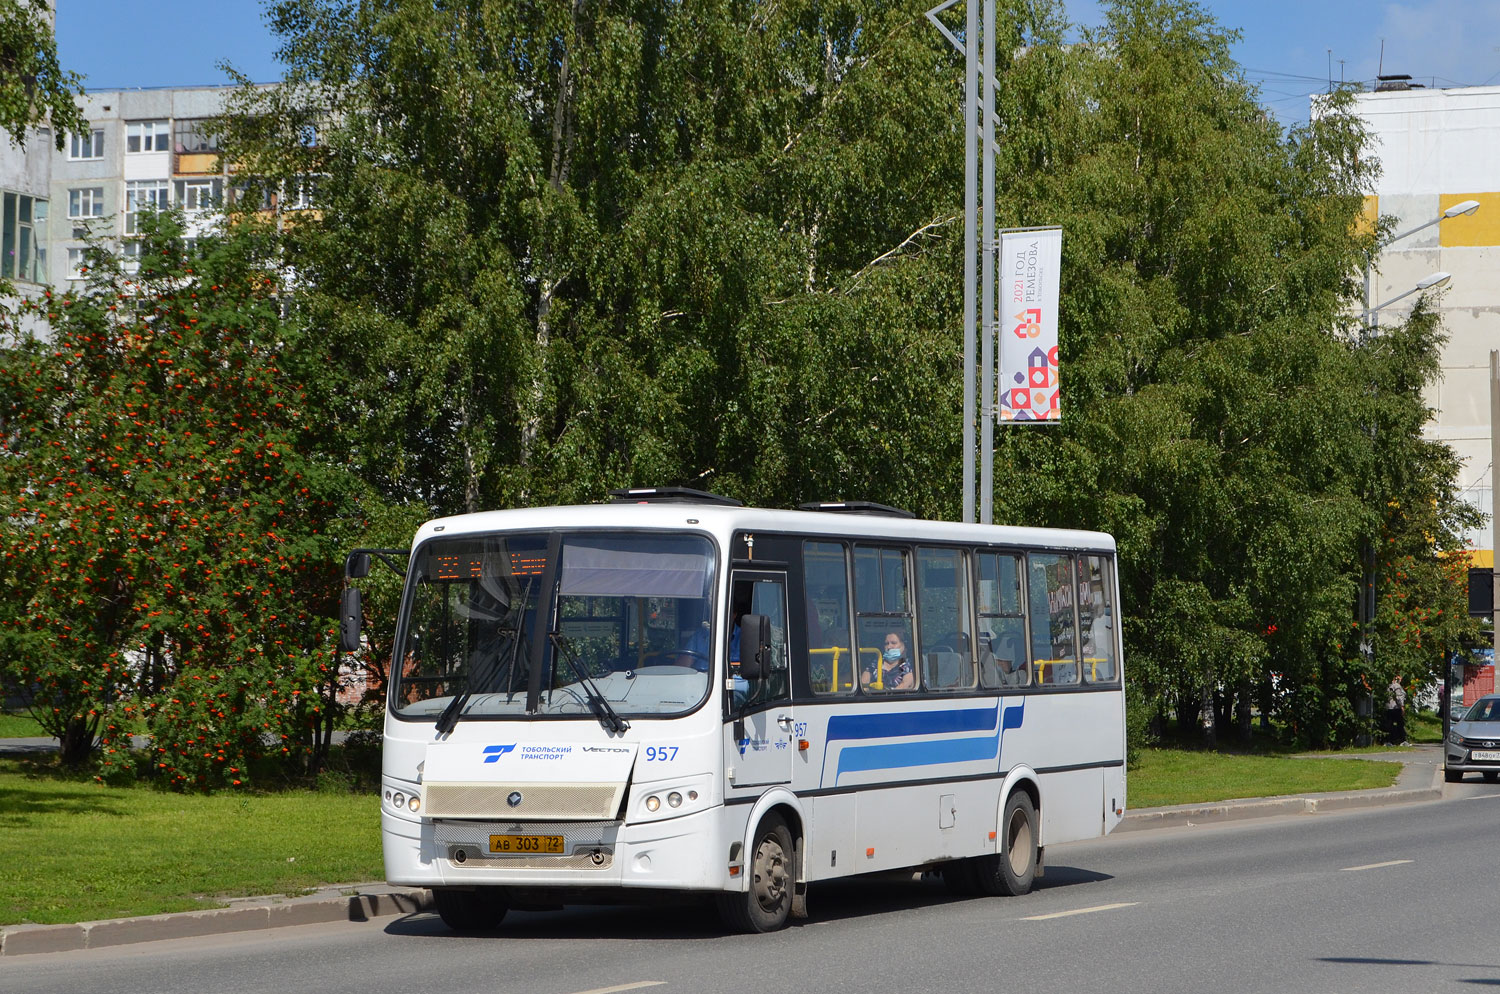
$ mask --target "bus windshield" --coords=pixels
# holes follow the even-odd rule
[[[541,659],[535,715],[593,717],[599,710],[591,698],[596,692],[621,716],[666,716],[696,708],[708,693],[715,555],[711,540],[701,535],[591,532],[513,533],[435,539],[416,550],[391,695],[392,710],[402,717],[434,719],[461,695],[460,719],[526,716],[534,661]]]

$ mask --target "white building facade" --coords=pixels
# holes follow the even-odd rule
[[[1368,128],[1383,171],[1366,206],[1368,216],[1394,217],[1393,235],[1399,235],[1443,216],[1445,211],[1470,200],[1480,205],[1472,214],[1454,216],[1388,243],[1376,258],[1371,275],[1370,307],[1395,299],[1434,273],[1451,273],[1451,283],[1431,300],[1437,305],[1448,340],[1442,352],[1440,380],[1430,388],[1425,399],[1435,413],[1427,434],[1450,445],[1462,460],[1460,482],[1466,499],[1487,514],[1493,512],[1495,471],[1491,464],[1491,443],[1489,351],[1500,348],[1500,86],[1443,89],[1412,88],[1363,93],[1356,98],[1356,110]],[[1475,565],[1488,566],[1494,561],[1489,523],[1469,534],[1470,544],[1481,551]],[[1415,294],[1376,312],[1379,321],[1398,322],[1418,298]]]

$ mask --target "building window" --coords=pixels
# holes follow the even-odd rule
[[[169,151],[170,133],[167,121],[138,121],[126,123],[126,153]]]
[[[177,180],[174,185],[175,202],[185,211],[199,211],[217,209],[222,205],[223,183],[222,178],[196,180]]]
[[[140,234],[139,215],[140,210],[165,210],[169,204],[169,183],[165,180],[143,180],[139,181],[127,181],[125,191],[125,235]]]
[[[125,240],[120,248],[123,261],[123,268],[128,272],[133,273],[137,271],[139,267],[142,244],[140,240]]]
[[[209,130],[210,119],[183,119],[174,122],[173,150],[180,154],[209,153],[219,151],[218,137]]]
[[[102,129],[95,129],[84,135],[71,135],[69,160],[77,160],[100,159],[104,157],[104,133]]]
[[[313,176],[299,176],[288,182],[285,188],[285,194],[282,204],[283,210],[300,210],[312,208],[315,204],[317,197],[318,178]]]
[[[45,282],[48,200],[6,191],[3,196],[3,218],[0,222],[0,277],[31,282]]]
[[[68,218],[73,219],[96,218],[104,216],[104,187],[90,187],[88,188],[75,188],[69,190],[69,207]]]
[[[67,278],[71,280],[83,279],[86,275],[87,263],[85,256],[86,249],[79,247],[69,247],[67,251],[67,259],[68,265]]]

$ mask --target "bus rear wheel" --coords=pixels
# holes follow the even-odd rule
[[[501,891],[494,888],[482,888],[471,890],[435,888],[433,892],[436,908],[444,923],[453,930],[463,932],[490,931],[497,927],[507,912],[508,906]]]
[[[1021,896],[1031,891],[1036,874],[1038,833],[1035,807],[1028,793],[1023,790],[1015,790],[1006,802],[1001,821],[1001,847],[999,853],[968,859],[967,882],[979,893],[989,896]]]
[[[775,814],[766,817],[758,826],[748,862],[749,884],[746,893],[727,893],[716,895],[718,909],[725,925],[735,931],[753,933],[772,932],[786,926],[791,910],[795,885],[794,849],[790,831],[783,819]]]

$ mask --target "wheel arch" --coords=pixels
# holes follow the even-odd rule
[[[1042,796],[1038,774],[1028,766],[1019,766],[1012,769],[1003,782],[999,795],[995,815],[996,833],[1003,831],[1002,823],[1007,802],[1015,791],[1020,790],[1029,794],[1037,819],[1038,845],[1044,845],[1046,840],[1041,837],[1042,813]]]
[[[754,836],[766,815],[777,814],[785,822],[792,837],[795,862],[795,878],[799,884],[805,883],[805,861],[806,837],[805,833],[806,817],[800,801],[789,789],[782,787],[773,787],[758,798],[748,816],[743,834],[737,842],[738,861],[743,866],[754,843]],[[748,875],[742,871],[737,877],[731,878],[731,890],[744,892],[748,889]]]

